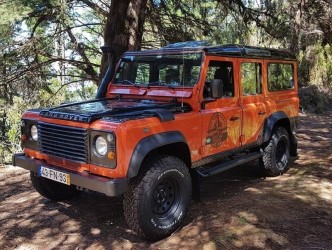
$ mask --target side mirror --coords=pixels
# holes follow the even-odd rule
[[[211,95],[211,97],[217,99],[222,97],[223,95],[223,83],[221,79],[213,79],[210,84],[211,92],[212,97]]]

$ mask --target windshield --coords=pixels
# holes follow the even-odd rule
[[[191,53],[187,54],[177,54],[138,56],[126,56],[122,58],[120,65],[115,77],[115,84],[129,84],[139,86],[139,85],[158,86],[158,85],[174,87],[179,86],[192,86],[197,83],[199,76],[201,67],[202,53]]]

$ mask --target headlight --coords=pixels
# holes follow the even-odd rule
[[[91,147],[90,154],[90,162],[95,165],[113,169],[116,168],[117,163],[116,156],[116,136],[114,132],[112,131],[107,131],[91,130],[90,133],[90,149]]]
[[[98,136],[95,142],[95,148],[97,153],[102,156],[105,156],[107,152],[107,142],[105,138],[101,136]]]
[[[32,125],[30,130],[31,136],[34,141],[38,141],[38,130],[36,125]]]

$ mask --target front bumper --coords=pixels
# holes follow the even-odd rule
[[[71,184],[81,188],[85,188],[91,190],[106,194],[108,196],[118,196],[126,192],[128,185],[128,181],[126,178],[118,179],[111,179],[94,175],[84,172],[74,172],[67,169],[62,168],[52,165],[50,165],[41,160],[33,159],[24,155],[23,152],[19,154],[13,154],[13,165],[29,170],[37,174],[38,172],[38,167],[41,165],[45,167],[60,171],[66,173],[70,175]]]

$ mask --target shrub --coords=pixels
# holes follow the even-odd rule
[[[299,91],[300,104],[302,108],[303,109],[308,112],[313,113],[322,114],[327,112],[331,112],[332,98],[332,92],[329,88],[321,86],[311,85],[311,86],[300,88]]]

